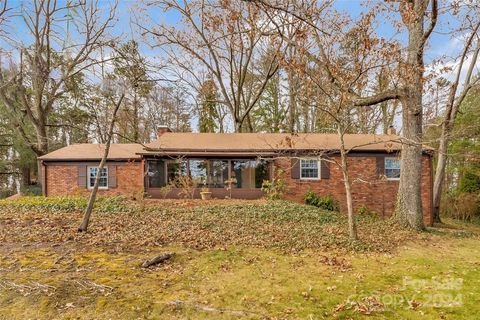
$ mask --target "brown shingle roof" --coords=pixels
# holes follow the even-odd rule
[[[156,150],[160,150],[165,152],[172,151],[222,152],[259,151],[292,150],[338,150],[340,147],[340,137],[336,134],[296,133],[297,134],[281,133],[164,133],[155,141],[145,145],[149,148],[146,153],[150,153]],[[363,151],[393,151],[401,149],[400,138],[395,135],[352,134],[348,134],[344,136],[346,148]]]
[[[140,159],[142,154],[201,154],[206,152],[212,154],[253,155],[261,153],[269,154],[277,151],[302,150],[338,150],[340,146],[340,137],[336,134],[298,133],[294,134],[280,133],[165,133],[155,141],[146,145],[147,149],[139,144],[112,144],[108,159],[116,160]],[[356,134],[348,134],[344,136],[346,148],[358,151],[397,151],[401,149],[400,137],[392,135]],[[103,154],[104,145],[96,144],[74,144],[52,152],[39,158],[43,160],[100,160]],[[427,151],[432,149],[428,147],[423,148]]]
[[[74,144],[59,149],[40,157],[41,160],[100,160],[103,155],[105,146],[102,144]],[[111,144],[111,145],[108,157],[109,160],[120,160],[139,159],[142,157],[136,154],[143,150],[143,146],[139,144]]]

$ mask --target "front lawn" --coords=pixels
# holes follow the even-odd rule
[[[81,218],[82,198],[26,198],[12,201],[0,201],[0,319],[53,318],[116,319],[199,319],[286,319],[369,318],[444,319],[475,318],[480,311],[480,273],[479,226],[449,223],[447,228],[432,229],[429,233],[418,234],[397,228],[388,222],[370,217],[359,217],[360,242],[354,244],[348,240],[345,216],[290,202],[246,201],[150,201],[135,203],[117,198],[101,199],[91,221],[91,228],[87,234],[78,234],[76,230]],[[148,269],[140,269],[141,262],[163,252],[175,252],[177,256],[161,265]]]

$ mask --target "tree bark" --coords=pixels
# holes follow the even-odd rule
[[[139,103],[136,91],[134,94],[134,98],[133,105],[134,109],[133,113],[134,113],[133,126],[133,130],[134,130],[133,135],[133,139],[137,144],[139,141],[139,135],[140,137],[139,130],[140,132],[139,125],[139,107],[138,103]]]
[[[422,159],[422,147],[421,143],[422,135],[422,113],[418,111],[418,107],[414,109],[415,103],[420,103],[421,97],[416,97],[412,97],[404,103],[404,109],[402,118],[403,122],[403,136],[404,142],[402,146],[401,159],[401,170],[400,181],[394,217],[399,224],[418,230],[425,230],[423,215],[421,191]]]
[[[24,166],[21,168],[22,176],[21,183],[23,187],[28,187],[30,184],[31,177],[30,174],[30,167],[26,166]]]
[[[349,236],[351,240],[358,240],[358,236],[357,231],[354,211],[353,206],[353,201],[352,194],[351,185],[349,177],[348,165],[347,154],[345,147],[344,138],[344,134],[339,125],[338,132],[340,137],[341,143],[340,147],[341,155],[341,168],[343,176],[345,189],[346,193],[347,207],[348,225],[349,231]]]
[[[86,232],[88,228],[90,218],[96,198],[99,186],[100,179],[101,175],[100,173],[105,166],[109,152],[110,147],[113,134],[113,131],[117,113],[124,97],[124,92],[119,99],[115,106],[110,124],[104,153],[98,168],[94,186],[91,192],[87,206],[85,210],[81,225],[78,229],[79,232]]]
[[[394,217],[399,224],[417,230],[425,230],[423,215],[421,192],[422,156],[422,144],[423,132],[422,128],[423,114],[422,97],[423,99],[424,49],[425,43],[435,26],[437,13],[436,0],[414,0],[414,1],[402,3],[401,14],[408,31],[408,54],[404,71],[406,93],[400,98],[403,106],[402,118],[403,126],[403,142],[401,156],[401,176]],[[432,1],[432,16],[430,25],[425,32],[424,27],[425,15],[429,2]]]
[[[288,77],[289,95],[289,100],[288,104],[289,108],[288,127],[289,132],[293,133],[294,131],[295,133],[295,125],[297,118],[297,99],[296,95],[297,87],[297,83],[296,78],[294,74],[294,70],[287,70]]]
[[[147,268],[153,265],[155,265],[163,262],[171,258],[176,254],[174,253],[163,253],[165,254],[161,254],[149,260],[147,260],[140,266],[143,268]]]

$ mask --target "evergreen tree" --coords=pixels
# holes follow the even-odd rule
[[[216,87],[214,81],[209,77],[203,84],[201,88],[199,98],[200,102],[199,107],[199,132],[216,132],[218,129],[218,124],[219,118],[217,109],[217,105],[218,95]]]

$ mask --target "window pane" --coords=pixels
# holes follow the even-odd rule
[[[396,179],[400,178],[400,160],[395,158],[385,158],[385,176],[390,179]]]
[[[185,160],[180,160],[182,161],[172,162],[168,162],[167,165],[167,180],[169,183],[173,181],[178,177],[181,176],[186,176],[187,174],[187,165]]]
[[[301,171],[301,178],[319,178],[319,161],[315,159],[302,159],[300,163]]]
[[[236,183],[234,186],[238,188],[260,188],[264,180],[268,180],[268,163],[264,160],[233,160],[232,163],[232,177],[236,179]]]
[[[222,188],[225,186],[225,182],[228,178],[228,161],[218,160],[213,160],[211,161],[210,162],[210,168],[209,181],[208,183],[210,187],[217,188]]]
[[[318,169],[302,169],[302,178],[318,178]]]
[[[207,181],[207,161],[205,160],[189,160],[189,165],[190,175],[191,177],[196,183],[206,185]]]
[[[165,185],[165,181],[164,162],[163,160],[150,160],[147,162],[148,166],[148,173],[149,187],[155,188],[162,187]]]
[[[103,168],[101,172],[100,180],[99,183],[99,187],[102,188],[107,188],[108,186],[108,173],[107,168]],[[92,167],[90,168],[89,169],[89,187],[93,188],[94,186],[98,169],[97,167]]]
[[[268,163],[264,160],[258,160],[260,161],[256,161],[255,176],[255,187],[260,189],[262,185],[264,180],[269,180],[268,171]]]
[[[400,178],[400,169],[386,169],[385,172],[386,177],[389,178]]]
[[[385,168],[388,169],[400,169],[400,161],[399,159],[389,158],[385,158]]]

